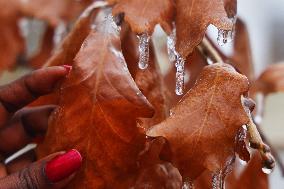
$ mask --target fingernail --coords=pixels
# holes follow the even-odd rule
[[[69,74],[72,69],[72,66],[68,65],[62,65],[68,72]]]
[[[73,149],[62,155],[60,155],[56,157],[46,164],[45,171],[45,173],[47,177],[50,182],[55,183],[60,181],[68,177],[74,173],[74,172],[78,171],[81,166],[82,162],[82,158],[80,153],[77,150]]]

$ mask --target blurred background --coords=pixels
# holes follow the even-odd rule
[[[284,61],[284,0],[238,0],[238,16],[244,20],[247,25],[250,36],[250,40],[252,49],[252,57],[255,64],[255,70],[257,75],[261,74],[267,65],[277,63]],[[262,128],[270,141],[280,154],[284,162],[284,93],[274,93],[276,94],[269,95],[265,102],[264,117],[262,124]],[[34,38],[28,44],[28,56],[32,56],[37,51],[39,42],[37,39],[40,39],[43,34],[41,29],[46,27],[43,22],[34,20],[27,22],[26,20],[22,20],[19,25],[22,29],[22,34],[28,38]],[[4,84],[30,71],[29,69],[23,66],[19,66],[14,72],[6,71],[0,76],[0,85]],[[278,166],[270,176],[270,184],[272,189],[284,189],[284,178],[282,178]],[[210,27],[213,36],[217,37],[217,31],[214,27]],[[228,52],[232,45],[228,44],[221,48]],[[27,31],[27,28],[39,28],[35,31]],[[58,35],[61,33],[65,31],[58,31]]]
[[[278,63],[284,60],[284,0],[238,0],[238,15],[246,22],[250,36],[253,60],[255,64],[255,71],[258,76],[265,68],[269,64]],[[275,93],[268,96],[265,103],[264,116],[262,127],[268,138],[281,155],[283,162],[284,160],[284,93]],[[270,184],[272,189],[284,189],[284,179],[277,167],[270,176]]]

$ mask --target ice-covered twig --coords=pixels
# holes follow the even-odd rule
[[[258,130],[252,118],[250,116],[250,120],[248,124],[247,125],[248,132],[250,136],[249,143],[250,143],[250,147],[259,151],[263,161],[263,168],[266,169],[272,170],[275,166],[275,160],[271,152],[271,151],[270,147],[266,144],[264,143]]]

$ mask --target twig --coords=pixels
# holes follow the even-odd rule
[[[273,156],[271,153],[270,147],[266,144],[263,141],[256,126],[252,117],[251,113],[254,107],[254,104],[252,100],[247,98],[242,95],[241,98],[242,103],[245,110],[249,119],[249,122],[245,125],[247,125],[248,132],[250,136],[249,140],[249,144],[251,148],[258,150],[262,158],[263,163],[263,167],[269,169],[273,169],[275,166],[275,161]]]
[[[206,59],[209,58],[211,59],[213,63],[224,63],[224,62],[221,56],[217,50],[215,49],[207,38],[206,36],[205,36],[202,41],[197,47],[197,48],[200,52]]]
[[[249,143],[250,141],[250,147],[254,149],[258,150],[262,158],[263,162],[263,167],[269,169],[273,169],[275,166],[275,160],[272,154],[271,155],[271,150],[269,146],[263,142],[256,125],[255,124],[251,118],[250,120],[251,121],[247,124],[248,132],[250,136]]]
[[[283,162],[278,153],[273,147],[270,142],[265,135],[257,122],[255,122],[255,124],[260,135],[264,142],[269,146],[270,146],[271,152],[275,158],[275,159],[278,164],[283,177],[284,177],[284,166]]]

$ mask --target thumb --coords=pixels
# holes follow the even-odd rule
[[[77,150],[71,150],[66,153],[59,153],[53,154],[43,159],[32,164],[26,168],[22,170],[0,180],[1,189],[32,189],[30,188],[37,189],[60,189],[66,186],[73,177],[75,172],[78,171],[81,166],[82,162],[82,158],[80,154]]]

